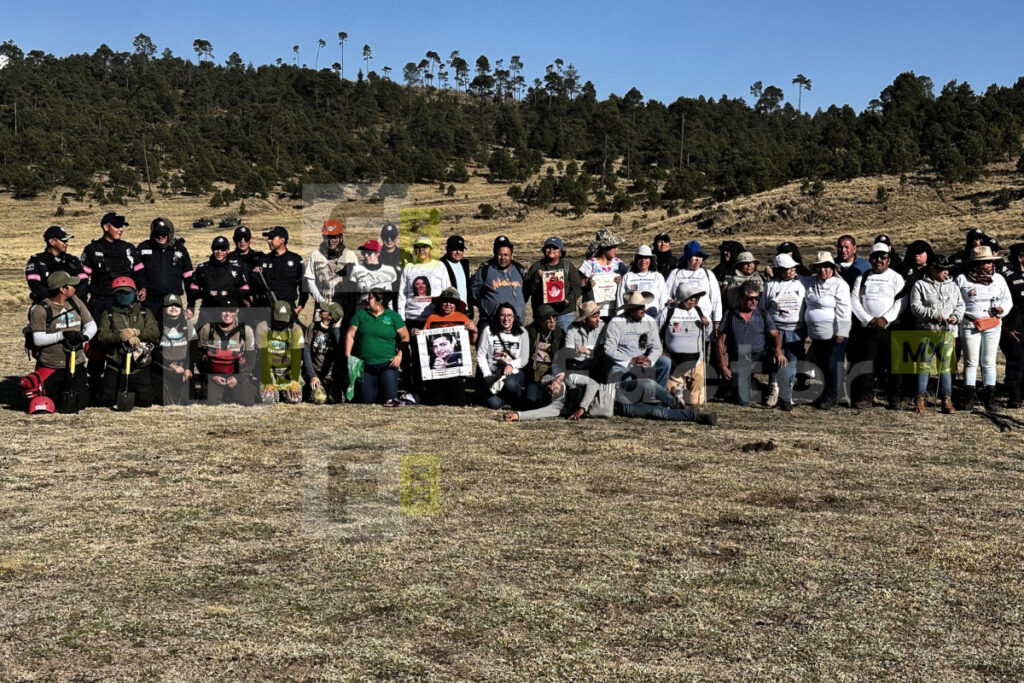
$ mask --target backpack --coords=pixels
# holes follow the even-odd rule
[[[24,346],[27,354],[30,359],[36,359],[40,350],[35,344],[30,323],[23,328]],[[46,315],[46,319],[44,331],[48,330],[55,317],[52,308],[44,303],[36,304],[29,308],[29,317],[34,306],[44,306]],[[73,297],[65,302],[69,304],[73,311],[81,317],[81,312]]]

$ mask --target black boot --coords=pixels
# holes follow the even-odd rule
[[[991,412],[994,410],[995,396],[995,386],[984,386],[981,395],[983,404],[986,411]]]
[[[976,390],[974,386],[966,386],[965,384],[963,391],[960,409],[968,412],[972,410],[975,402],[975,396]]]
[[[1018,409],[1022,406],[1021,389],[1021,384],[1012,384],[1009,389],[1009,397],[1007,407],[1011,409]]]

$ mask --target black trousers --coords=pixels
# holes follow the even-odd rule
[[[154,396],[150,366],[132,370],[127,379],[127,390],[135,395],[135,407],[144,408],[153,405]],[[106,405],[115,405],[117,394],[125,388],[125,378],[123,369],[118,369],[108,365],[103,376],[103,400]]]
[[[855,320],[851,329],[850,342],[847,347],[847,355],[852,365],[866,361],[872,364],[871,372],[855,377],[852,384],[852,394],[851,398],[853,402],[874,400],[876,381],[878,387],[884,389],[887,400],[896,400],[900,393],[901,376],[892,372],[891,361],[891,333],[889,329],[865,328],[859,321]]]
[[[74,408],[79,411],[85,409],[88,405],[90,396],[88,384],[88,375],[84,364],[80,364],[75,370],[74,376],[72,378],[66,369],[57,369],[42,383],[43,391],[54,403],[58,412],[65,408],[62,404],[63,392],[69,388],[77,393],[77,401]]]

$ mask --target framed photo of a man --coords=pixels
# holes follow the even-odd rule
[[[421,373],[424,381],[472,375],[472,348],[469,341],[468,331],[463,325],[457,326],[420,330],[418,344]]]

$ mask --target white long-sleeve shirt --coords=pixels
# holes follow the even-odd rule
[[[514,367],[517,372],[526,366],[529,360],[529,339],[525,329],[518,335],[507,332],[502,332],[497,335],[493,335],[488,326],[483,328],[477,351],[477,365],[489,385],[499,372],[498,365],[499,360]]]
[[[674,299],[678,285],[689,282],[698,286],[705,291],[705,296],[699,297],[697,306],[705,316],[714,323],[713,328],[717,328],[717,324],[721,321],[723,313],[722,309],[721,290],[717,278],[711,270],[700,268],[696,270],[691,270],[684,268],[676,268],[670,274],[666,284],[668,299]]]
[[[451,285],[447,270],[441,262],[436,260],[432,260],[425,263],[409,263],[404,267],[400,276],[398,298],[398,311],[405,321],[424,321],[427,315],[426,311],[432,301],[432,297],[440,295],[443,290]],[[421,277],[426,278],[428,285],[427,292],[423,295],[417,295],[414,288],[416,280]]]
[[[648,292],[654,296],[652,304],[646,308],[647,315],[655,317],[664,309],[668,297],[665,278],[657,271],[650,271],[645,273],[629,272],[622,276],[616,294],[616,309],[620,308],[625,297],[631,291]]]
[[[903,277],[891,269],[887,269],[879,275],[871,271],[858,275],[854,281],[851,293],[851,305],[853,314],[865,327],[873,318],[882,318],[886,320],[887,325],[892,324],[907,306],[907,298],[895,296],[903,289],[905,282]]]
[[[813,340],[823,340],[835,337],[848,337],[852,323],[851,298],[850,289],[845,280],[837,275],[823,281],[816,277],[808,287],[805,299],[805,310],[804,319],[808,329],[808,337]]]
[[[972,282],[963,274],[958,275],[955,280],[956,284],[959,288],[966,307],[961,327],[972,327],[975,319],[991,317],[990,309],[994,307],[1002,307],[1003,313],[998,317],[1003,318],[1009,313],[1013,306],[1011,294],[1005,280],[1002,275],[997,273],[992,276],[992,284],[986,285]]]

